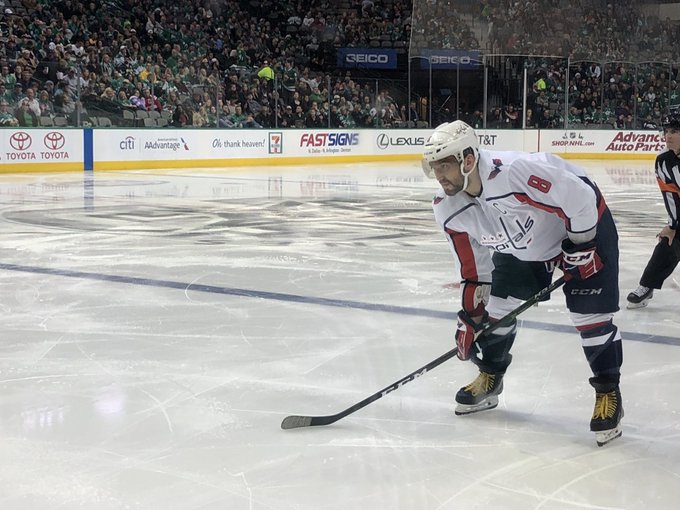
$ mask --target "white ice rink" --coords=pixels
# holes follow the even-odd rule
[[[454,359],[332,426],[283,431],[279,423],[288,414],[336,414],[451,349],[458,301],[457,273],[445,240],[434,224],[429,200],[437,182],[425,180],[416,163],[263,169],[139,171],[0,176],[0,510],[213,510],[677,510],[680,506],[680,379],[679,270],[645,309],[618,313],[615,320],[624,336],[623,394],[625,411],[623,438],[598,449],[588,426],[594,400],[579,336],[571,329],[561,290],[549,301],[525,313],[498,409],[467,417],[454,417],[454,393],[476,375],[474,366]],[[652,173],[652,162],[581,162],[600,185],[618,223],[621,239],[621,304],[636,285],[666,216]]]

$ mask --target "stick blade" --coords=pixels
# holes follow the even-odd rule
[[[304,427],[308,427],[312,425],[312,417],[306,416],[301,416],[291,415],[293,416],[288,416],[283,420],[281,424],[281,428],[285,430],[296,428]]]

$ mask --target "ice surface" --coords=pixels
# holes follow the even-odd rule
[[[437,183],[422,178],[418,163],[288,168],[261,168],[14,175],[0,174],[2,242],[0,261],[0,505],[2,509],[285,510],[633,509],[676,510],[680,499],[680,427],[678,399],[680,328],[677,317],[680,273],[673,276],[645,310],[623,310],[615,317],[626,341],[622,385],[625,410],[623,438],[598,449],[588,426],[594,400],[578,335],[572,331],[561,293],[525,313],[498,409],[462,418],[453,415],[455,391],[474,377],[474,367],[454,359],[334,425],[284,431],[279,426],[285,415],[334,415],[452,348],[458,277],[446,244],[434,225],[429,201]],[[666,216],[649,162],[581,162],[599,183],[618,223],[621,240],[621,303],[636,285]]]

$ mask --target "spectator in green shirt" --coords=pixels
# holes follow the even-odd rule
[[[246,115],[243,114],[242,108],[240,105],[236,105],[234,114],[229,116],[229,120],[236,128],[240,128],[244,127],[244,123],[246,120]]]
[[[25,99],[21,101],[19,108],[15,111],[15,116],[18,121],[18,124],[23,127],[38,127],[38,121],[37,117],[33,111],[29,107],[29,101]]]
[[[680,87],[676,80],[672,80],[671,85],[669,107],[670,109],[674,109],[680,107]]]
[[[298,81],[298,74],[291,61],[287,60],[285,63],[282,77],[283,93],[284,100],[288,101],[296,90],[296,86]]]

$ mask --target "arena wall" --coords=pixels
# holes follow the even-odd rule
[[[2,129],[0,133],[0,172],[65,171],[239,166],[248,165],[296,165],[326,163],[418,160],[430,130],[304,130],[299,130],[111,129]],[[586,130],[477,130],[481,147],[494,150],[547,151],[567,158],[586,159],[652,159],[665,148],[661,134],[655,131]]]

